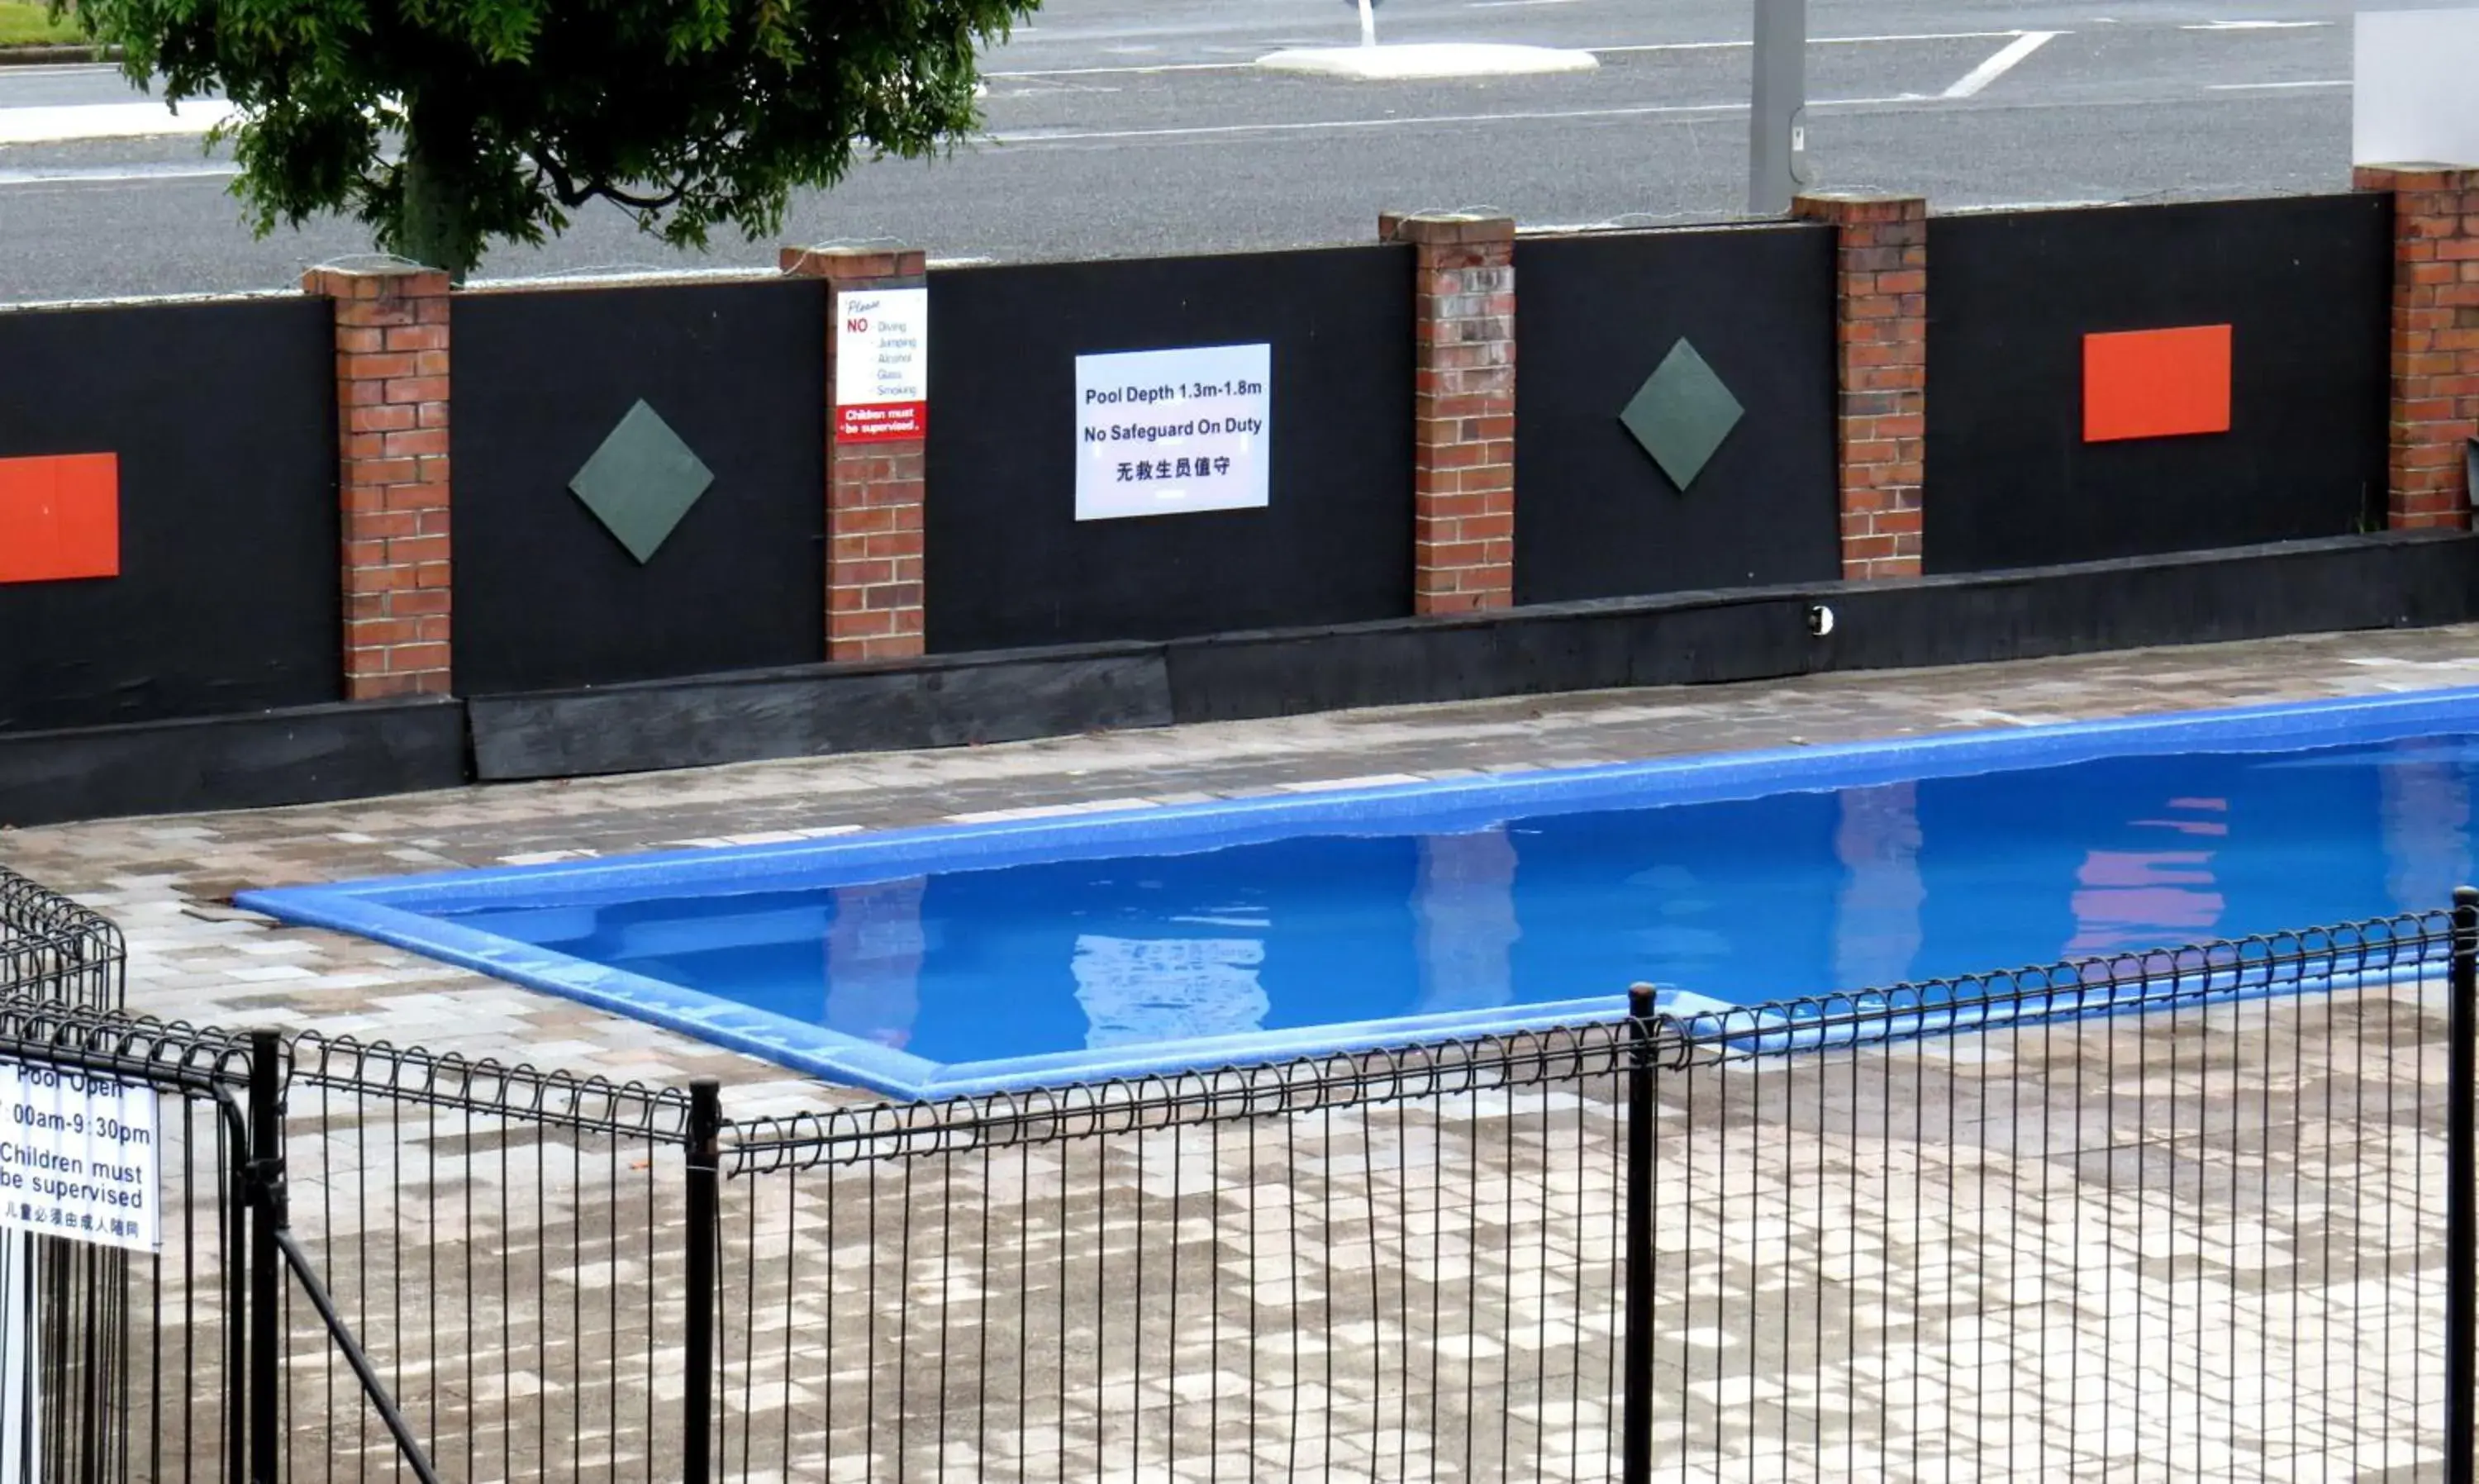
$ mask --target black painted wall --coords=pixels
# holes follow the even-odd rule
[[[459,693],[476,695],[658,678],[816,661],[824,657],[826,290],[814,279],[460,295],[455,307],[456,408],[454,417],[455,667]],[[569,482],[638,400],[645,400],[714,473],[713,483],[648,563],[641,566],[569,490]]]
[[[324,300],[304,298],[0,313],[0,457],[109,452],[118,455],[121,574],[117,578],[0,585],[0,732],[220,715],[341,699],[341,632],[331,309]]]
[[[1801,225],[1716,231],[1634,233],[1520,240],[1515,253],[1521,345],[1518,404],[1517,601],[1528,603],[1837,578],[1839,549],[1835,432],[1833,231]],[[1744,417],[1683,494],[1619,422],[1620,413],[1683,336],[1743,405]]]
[[[1288,253],[953,270],[933,274],[926,567],[928,648],[936,652],[1118,639],[1159,639],[1235,629],[1397,617],[1410,613],[1412,559],[1412,249],[1374,246]],[[1271,345],[1271,472],[1268,508],[1078,523],[1074,518],[1075,362],[1077,355],[1260,342]]]
[[[2341,534],[2383,522],[2390,259],[2390,199],[2352,195],[1931,218],[1925,559],[1930,573],[1958,573]],[[2082,440],[2082,337],[2093,333],[2223,323],[2234,326],[2231,432],[2086,445]]]

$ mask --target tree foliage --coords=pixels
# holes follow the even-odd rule
[[[241,111],[229,132],[242,173],[234,185],[262,232],[328,212],[346,212],[371,226],[378,246],[462,274],[493,241],[538,243],[597,198],[615,203],[672,244],[702,245],[725,222],[754,238],[777,232],[792,190],[832,186],[860,157],[937,154],[978,127],[976,51],[1039,0],[75,0],[75,16],[98,40],[121,46],[130,77],[161,86],[170,101],[220,93]]]

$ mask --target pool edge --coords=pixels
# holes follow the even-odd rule
[[[1574,1011],[1623,1004],[1619,992],[1556,1003],[1151,1044],[1147,1051],[1070,1052],[947,1064],[707,994],[455,925],[409,908],[417,901],[433,909],[518,884],[626,878],[642,888],[754,874],[739,868],[837,860],[883,875],[1010,864],[989,854],[959,859],[956,848],[1001,840],[1019,853],[1055,852],[1061,844],[1157,845],[1209,822],[1247,821],[1273,838],[1332,825],[1372,826],[1444,796],[1506,811],[1590,801],[1651,781],[1695,780],[1670,803],[1704,802],[1716,787],[1781,792],[1869,785],[1869,777],[1821,777],[1855,762],[1905,762],[1903,778],[1949,777],[2157,751],[2206,732],[2220,752],[2262,751],[2327,738],[2333,746],[2413,735],[2479,709],[2479,685],[1834,743],[1444,779],[1012,820],[927,826],[787,843],[643,854],[549,865],[495,867],[239,892],[235,904],[290,924],[348,932],[468,969],[660,1026],[831,1083],[912,1100],[963,1096],[1067,1081],[1104,1081],[1401,1045],[1428,1036],[1516,1035],[1574,1023]],[[1225,832],[1194,848],[1243,843]],[[1922,773],[1923,755],[1944,767]]]

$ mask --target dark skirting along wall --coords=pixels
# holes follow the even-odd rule
[[[743,283],[460,295],[454,308],[454,662],[459,693],[469,695],[619,682],[814,661],[824,657],[826,290],[817,280],[786,279]],[[643,563],[569,487],[640,400],[708,469],[713,481]],[[622,461],[634,472],[651,462],[641,456]]]
[[[1104,729],[1262,718],[1346,708],[1638,686],[1739,682],[1818,672],[1964,664],[2156,645],[2224,642],[2290,633],[2464,623],[2479,615],[2479,535],[2442,532],[2362,537],[1936,578],[1747,588],[1272,631],[698,678],[638,686],[476,700],[470,704],[476,774],[486,780],[566,777],[825,754],[1010,740]],[[1809,605],[1824,602],[1838,618],[1829,636],[1811,632]]]
[[[926,559],[928,648],[935,652],[1187,635],[1267,626],[1346,622],[1409,614],[1412,577],[1412,248],[1377,246],[1309,252],[952,270],[933,274]],[[1270,345],[1270,499],[1266,508],[1079,522],[1075,518],[1077,355],[1260,343]]]
[[[109,454],[116,459],[117,576],[0,583],[0,732],[147,722],[340,700],[341,632],[331,309],[324,300],[291,297],[219,303],[0,313],[0,459]]]
[[[1834,360],[1834,237],[1829,227],[1801,226],[1519,239],[1515,256],[1522,341],[1518,402],[1517,601],[1534,603],[1765,583],[1827,580],[1839,576]],[[1684,341],[1742,409],[1740,418],[1683,491],[1621,422],[1621,413]]]
[[[2335,535],[2381,525],[2387,470],[2386,431],[2391,243],[2390,197],[2362,194],[1931,218],[1925,559],[1930,573],[1955,573]],[[2229,431],[2092,443],[2083,441],[2083,336],[2093,333],[2230,325]]]
[[[0,732],[0,829],[122,815],[273,806],[457,787],[471,779],[465,704],[450,698],[414,697],[276,709],[237,715],[40,732]]]

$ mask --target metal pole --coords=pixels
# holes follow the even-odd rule
[[[2474,1224],[2474,1159],[2479,1159],[2479,888],[2456,888],[2453,910],[2447,1100],[2448,1160],[2446,1229],[2447,1308],[2445,1330],[2447,1484],[2474,1484],[2474,1445],[2479,1445],[2479,1370],[2473,1370],[2479,1353],[2479,1224]]]
[[[278,1318],[282,1268],[276,1235],[284,1220],[284,1151],[280,1105],[281,1039],[276,1030],[251,1031],[247,1115],[249,1268],[247,1391],[249,1476],[253,1484],[275,1484],[278,1479],[280,1345]]]
[[[719,1247],[720,1084],[715,1078],[700,1078],[690,1084],[687,1170],[687,1273],[688,1306],[685,1327],[686,1362],[683,1438],[685,1484],[708,1484],[712,1473],[713,1384],[715,1368],[716,1269]]]
[[[218,1101],[221,1135],[230,1146],[230,1175],[222,1218],[225,1229],[222,1262],[226,1307],[224,1372],[222,1387],[226,1453],[224,1476],[231,1484],[250,1484],[251,1445],[248,1426],[253,1414],[249,1392],[250,1374],[247,1349],[251,1286],[248,1215],[252,1197],[248,1120],[245,1105],[226,1117],[230,1103]]]
[[[1653,986],[1638,984],[1629,988],[1629,1059],[1627,1076],[1627,1140],[1625,1204],[1625,1274],[1623,1330],[1623,1484],[1648,1484],[1651,1471],[1650,1441],[1652,1375],[1652,1229],[1654,1086],[1652,1038]]]
[[[1755,0],[1748,211],[1752,216],[1780,216],[1789,212],[1795,194],[1809,179],[1805,157],[1804,79],[1807,0]]]

